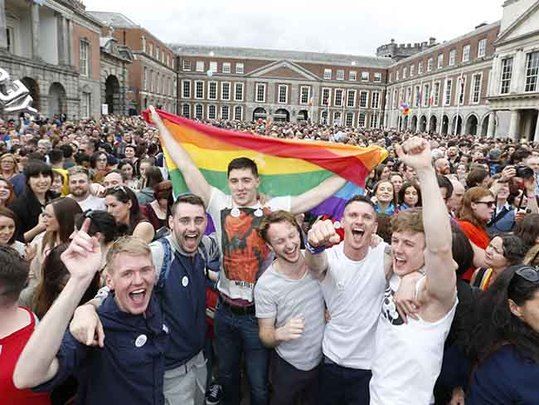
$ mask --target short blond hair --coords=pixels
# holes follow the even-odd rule
[[[106,265],[107,271],[111,274],[113,270],[111,265],[116,257],[118,255],[123,253],[135,256],[151,256],[151,250],[148,244],[144,242],[138,238],[133,236],[122,236],[115,241],[107,253],[106,258]]]

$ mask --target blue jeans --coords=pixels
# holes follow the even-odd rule
[[[324,405],[369,405],[369,384],[372,374],[370,370],[354,369],[341,366],[324,357],[321,372],[321,385],[320,389],[321,395],[321,403]]]
[[[246,366],[247,376],[250,387],[250,393],[251,405],[266,405],[268,401],[268,372],[269,350],[264,347],[258,335],[259,331],[257,319],[254,315],[246,314],[239,315],[233,313],[225,306],[219,305],[216,312],[214,321],[216,348],[219,366],[219,381],[223,388],[223,399],[221,403],[225,405],[240,405],[240,373],[242,353]]]

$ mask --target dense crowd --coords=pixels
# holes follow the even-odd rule
[[[383,146],[390,155],[367,176],[365,194],[348,200],[342,218],[314,217],[308,212],[340,189],[346,180],[334,175],[299,197],[259,195],[258,169],[254,161],[238,155],[227,167],[229,194],[210,186],[182,146],[176,143],[153,109],[151,126],[140,117],[111,116],[71,122],[60,116],[49,119],[27,115],[0,123],[0,403],[5,404],[66,404],[76,398],[77,403],[226,404],[363,404],[535,404],[539,402],[539,271],[539,146],[502,139],[406,133],[390,129],[358,129],[307,123],[209,121],[205,124],[261,136]],[[174,199],[162,145],[181,172],[191,192]],[[208,217],[215,231],[207,235]]]

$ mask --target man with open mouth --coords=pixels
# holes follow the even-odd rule
[[[16,388],[32,388],[37,391],[50,391],[74,373],[79,383],[76,403],[101,404],[110,402],[146,404],[164,404],[163,389],[164,354],[168,341],[167,327],[163,322],[162,312],[152,292],[156,277],[149,246],[134,237],[123,237],[114,242],[107,254],[107,284],[114,292],[107,297],[99,309],[98,315],[108,339],[99,347],[90,347],[80,343],[66,330],[71,317],[88,286],[101,266],[101,249],[97,239],[86,234],[91,223],[88,217],[68,248],[62,255],[62,260],[70,273],[70,279],[55,302],[38,325],[20,357],[13,376]]]

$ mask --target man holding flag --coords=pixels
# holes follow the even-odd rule
[[[264,202],[260,197],[258,190],[260,183],[257,164],[253,160],[246,157],[234,158],[227,166],[227,180],[231,195],[227,195],[217,188],[210,185],[197,165],[181,143],[177,142],[153,107],[150,107],[152,121],[156,124],[159,130],[162,144],[181,173],[189,190],[203,199],[215,226],[217,237],[222,254],[222,269],[218,285],[220,296],[219,304],[215,317],[215,329],[217,352],[219,359],[219,376],[223,389],[223,404],[240,404],[240,362],[243,354],[245,359],[252,404],[266,404],[268,400],[267,375],[268,365],[268,351],[260,340],[253,299],[253,290],[257,279],[271,262],[271,256],[268,247],[258,233],[257,229],[262,219],[267,213],[280,209],[296,214],[308,211],[330,197],[344,185],[346,180],[338,176],[329,177],[317,186],[299,195],[274,197]]]

